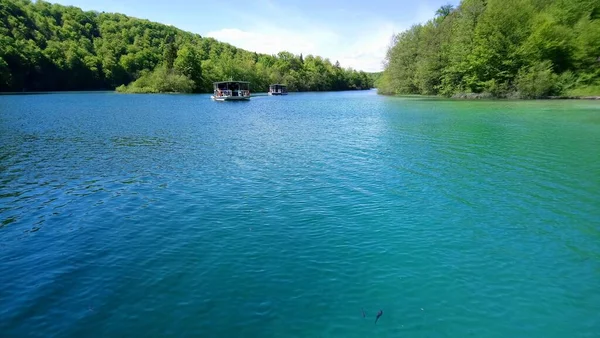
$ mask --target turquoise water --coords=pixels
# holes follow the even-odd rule
[[[104,93],[0,96],[0,337],[497,337],[598,337],[600,326],[600,103],[579,101],[485,102],[449,101],[381,97],[372,92],[300,93],[283,97],[256,97],[249,102],[217,103],[205,95],[123,95]],[[375,325],[375,315],[380,308],[384,313]]]

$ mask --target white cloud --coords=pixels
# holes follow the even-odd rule
[[[343,67],[351,67],[358,70],[371,71],[380,71],[382,67],[382,62],[392,35],[396,31],[396,27],[391,24],[382,24],[362,33],[358,36],[348,37],[344,40],[334,33],[324,29],[293,30],[272,26],[264,26],[254,30],[243,30],[236,28],[226,28],[206,33],[205,35],[247,50],[270,54],[275,54],[281,51],[287,51],[297,54],[303,53],[305,55],[311,54],[329,58],[332,62],[339,61]]]
[[[370,72],[381,71],[383,67],[382,64],[393,34],[401,30],[394,25],[389,23],[384,23],[380,25],[375,25],[373,29],[365,32],[356,38],[354,43],[350,45],[346,48],[341,50],[339,54],[335,55],[343,66]]]
[[[220,41],[229,43],[237,47],[252,51],[269,54],[275,54],[281,51],[288,51],[297,54],[303,53],[306,54],[318,52],[317,44],[321,41],[313,38],[309,35],[282,29],[275,27],[269,29],[250,31],[243,30],[236,28],[226,28],[206,33],[205,36],[212,37]]]
[[[393,34],[398,33],[408,28],[413,24],[424,21],[432,16],[432,9],[419,3],[412,21],[396,24],[384,19],[372,17],[340,23],[333,20],[329,23],[314,19],[307,15],[302,15],[289,4],[285,9],[270,0],[258,0],[263,12],[259,18],[249,13],[241,12],[236,13],[237,17],[244,22],[243,28],[237,27],[230,27],[212,31],[202,34],[247,50],[270,54],[275,54],[281,51],[287,51],[297,54],[309,54],[318,55],[328,59],[332,62],[339,61],[342,66],[371,72],[383,70],[382,63]]]

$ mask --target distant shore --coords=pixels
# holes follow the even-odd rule
[[[213,92],[188,93],[182,92],[163,92],[141,91],[119,91],[115,89],[111,90],[109,89],[104,89],[100,90],[83,90],[47,91],[29,91],[7,92],[0,92],[0,95],[31,95],[54,94],[58,94],[79,93],[83,94],[90,93],[105,93],[128,94],[175,94],[198,95],[202,95],[213,94]],[[289,93],[308,93],[312,92],[316,93],[323,92],[321,93],[332,92],[341,92],[345,91],[350,92],[374,90],[376,88],[365,88],[361,89],[330,90],[314,91],[289,91]],[[258,91],[252,93],[252,96],[264,96],[268,95],[268,91]]]
[[[393,95],[387,94],[379,94],[379,95],[395,97],[430,99],[449,100],[514,100],[521,101],[544,100],[600,100],[600,95],[580,95],[582,96],[570,95],[550,96],[535,98],[523,98],[516,95],[504,97],[497,97],[487,93],[458,93],[449,97],[438,95],[403,94],[397,94]]]
[[[592,96],[576,96],[568,95],[552,96],[548,96],[537,98],[529,99],[525,98],[521,98],[517,96],[513,97],[496,97],[488,93],[459,93],[452,96],[451,98],[454,99],[478,100],[485,99],[504,99],[527,100],[600,100],[600,96],[590,95]]]

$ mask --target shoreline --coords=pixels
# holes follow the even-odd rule
[[[523,98],[516,96],[496,97],[489,93],[458,93],[453,95],[450,99],[461,99],[488,100],[521,100],[525,101],[534,100],[600,100],[600,96],[591,95],[579,96],[566,95],[548,96],[536,98]]]
[[[554,100],[600,100],[600,96],[550,96],[545,99]]]
[[[79,90],[56,91],[35,91],[13,92],[0,92],[0,96],[5,95],[33,95],[70,94],[85,94],[104,93],[127,94],[171,94],[194,95],[201,95],[214,94],[211,92],[191,93],[179,92],[131,92],[123,91],[125,92],[120,92],[116,90],[85,90],[77,91]],[[354,89],[338,90],[316,91],[289,91],[289,93],[317,93],[340,92],[360,92],[372,90],[375,88],[369,89]],[[263,92],[259,91],[255,93],[261,93],[267,94],[267,91]]]
[[[501,100],[512,101],[524,101],[547,100],[592,100],[590,101],[600,100],[600,95],[571,96],[567,95],[556,96],[552,96],[536,98],[503,97],[495,97],[487,93],[464,93],[454,94],[453,96],[449,97],[438,95],[401,94],[382,94],[378,93],[378,95],[394,97],[416,98],[450,100],[463,100],[467,101],[471,100],[476,101],[482,100],[495,101]]]

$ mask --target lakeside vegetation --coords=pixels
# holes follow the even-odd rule
[[[296,55],[284,51],[274,55],[261,54],[240,49],[214,39],[183,31],[171,26],[156,23],[119,14],[84,11],[76,7],[53,4],[43,1],[32,2],[28,0],[0,0],[0,92],[116,89],[128,92],[212,92],[212,82],[231,79],[251,81],[253,91],[267,91],[270,83],[286,83],[290,91],[318,91],[364,89],[373,88],[373,78],[364,72],[343,67],[337,62],[333,63],[318,56],[308,55]]]
[[[385,70],[376,84],[381,94],[415,94],[463,97],[485,97],[540,98],[559,95],[581,96],[590,95],[600,95],[600,0],[463,0],[457,8],[447,5],[437,11],[434,18],[423,24],[416,25],[394,37],[384,62]]]

